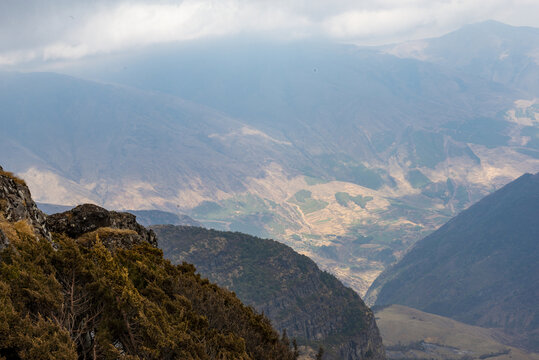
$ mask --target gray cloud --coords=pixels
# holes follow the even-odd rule
[[[208,37],[227,36],[245,33],[253,35],[273,36],[285,40],[301,37],[328,37],[336,40],[361,44],[379,44],[439,35],[469,23],[492,19],[516,25],[536,25],[539,3],[534,0],[491,0],[487,1],[469,0],[376,0],[370,1],[328,0],[273,0],[182,0],[141,1],[99,0],[76,2],[68,0],[5,0],[0,3],[0,66],[14,65],[32,61],[37,62],[82,58],[91,55],[121,51],[156,43],[175,42]]]

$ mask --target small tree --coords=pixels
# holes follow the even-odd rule
[[[296,360],[299,356],[299,352],[297,342],[295,338],[292,341],[294,357]]]
[[[281,339],[284,345],[285,344],[288,348],[290,345],[290,343],[289,338],[288,338],[286,329],[284,329],[282,335],[282,339]]]
[[[318,352],[316,356],[316,360],[322,360],[323,358],[324,351],[323,347],[319,347],[319,348]]]

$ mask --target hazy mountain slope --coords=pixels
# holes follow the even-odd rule
[[[382,274],[374,283],[369,291],[379,294],[375,304],[401,304],[480,326],[502,328],[509,332],[528,335],[528,346],[537,349],[539,345],[537,300],[539,296],[539,220],[539,174],[534,175],[526,174],[470,207],[429,236],[419,242],[394,266]]]
[[[314,155],[326,153],[344,153],[367,160],[374,154],[369,141],[377,132],[401,130],[410,125],[433,128],[447,121],[471,119],[477,116],[492,116],[511,103],[510,92],[496,84],[413,59],[401,59],[374,51],[338,44],[303,41],[282,44],[273,42],[238,39],[185,45],[158,47],[127,56],[114,57],[73,69],[73,74],[115,82],[148,90],[154,90],[179,96],[221,110],[249,124],[288,140]]]
[[[248,176],[256,176],[257,169],[262,169],[266,158],[270,158],[281,145],[251,135],[232,143],[211,136],[241,130],[244,125],[213,111],[176,98],[75,79],[61,75],[32,73],[34,74],[0,74],[0,120],[2,127],[2,156],[6,165],[18,172],[27,172],[31,182],[42,182],[49,192],[47,197],[42,189],[35,189],[41,202],[61,203],[65,200],[89,200],[115,208],[138,208],[145,202],[157,207],[174,209],[198,202],[206,196],[219,197],[219,193],[244,190],[243,179]],[[55,198],[62,188],[68,191],[68,198]],[[247,153],[243,152],[246,147],[251,150]],[[39,171],[28,171],[35,168]]]
[[[325,348],[325,359],[380,359],[385,357],[378,331],[372,313],[354,291],[344,287],[333,275],[320,271],[312,260],[295,252],[287,246],[271,240],[262,239],[239,233],[223,232],[193,227],[161,225],[151,227],[159,238],[159,246],[163,249],[165,256],[174,263],[179,264],[185,261],[194,263],[200,273],[219,284],[235,292],[239,298],[270,318],[275,327],[281,331],[286,330],[288,335],[297,339],[299,344],[312,346],[316,350],[320,344]]]
[[[523,90],[534,96],[539,95],[539,85],[537,81],[539,77],[539,29],[530,27],[515,27],[494,21],[488,21],[481,23],[468,25],[459,30],[438,38],[415,41],[387,47],[388,51],[399,56],[416,58],[433,62]]]
[[[162,252],[155,247],[155,234],[136,223],[134,215],[109,211],[94,205],[82,205],[68,212],[46,218],[36,207],[24,182],[3,171],[0,167],[0,338],[0,357],[8,359],[78,359],[82,358],[177,359],[295,359],[295,354],[272,327],[268,319],[242,304],[234,295],[195,274],[195,268],[189,264],[174,266],[164,259]],[[58,233],[66,231],[74,238]]]
[[[186,213],[207,226],[280,239],[310,257],[363,295],[374,278],[413,244],[472,203],[525,172],[539,172],[539,103],[519,90],[446,65],[383,54],[377,49],[360,49],[350,46],[304,40],[282,43],[244,39],[205,41],[194,44],[154,46],[134,53],[97,57],[73,63],[64,70],[84,77],[127,84],[139,90],[44,74],[4,74],[0,103],[0,122],[7,133],[0,134],[0,153],[16,172],[26,177],[38,201],[68,205],[89,201],[117,209],[154,209]],[[222,111],[226,115],[174,97],[179,95]]]
[[[469,325],[444,317],[427,313],[401,305],[392,305],[375,311],[376,320],[383,338],[388,359],[419,359],[454,360],[467,358],[499,360],[518,359],[524,360],[539,359],[539,353],[529,353],[507,345],[507,343],[513,341],[500,331]]]
[[[493,81],[495,77],[443,63],[426,62],[421,59],[405,59],[379,53],[377,49],[360,49],[350,46],[302,41],[283,44],[240,39],[236,40],[158,47],[127,56],[117,56],[73,67],[74,74],[177,95],[223,110],[279,139],[288,141],[306,156],[306,161],[291,163],[297,173],[309,176],[307,183],[289,180],[290,171],[267,170],[267,181],[247,184],[247,193],[256,197],[240,196],[198,205],[190,214],[208,226],[283,239],[297,250],[308,255],[362,293],[381,270],[397,258],[410,245],[480,198],[523,173],[539,171],[539,153],[535,147],[539,133],[537,105],[532,101],[525,106],[512,102],[527,94]],[[450,42],[439,38],[440,57],[450,63],[467,62],[471,55],[466,51],[452,51],[455,44],[467,49],[467,38],[454,33],[446,36],[455,39]],[[478,24],[474,42],[490,45],[488,24]],[[338,202],[336,197],[345,196],[374,199],[361,207],[350,201]],[[507,46],[517,48],[529,40],[507,34]],[[486,56],[482,67],[486,68],[498,59]],[[295,201],[295,195],[310,194],[304,202]],[[267,200],[285,206],[277,211]],[[509,34],[523,30],[507,26]],[[539,80],[532,72],[529,80]],[[140,78],[137,73],[149,74]],[[496,36],[503,36],[504,28]]]

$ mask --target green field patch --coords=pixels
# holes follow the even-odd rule
[[[221,220],[230,219],[238,216],[259,213],[264,213],[268,212],[278,204],[267,201],[255,195],[248,194],[238,196],[218,202],[205,201],[193,209],[191,213],[193,217],[200,219],[211,220]]]
[[[335,198],[336,200],[339,204],[340,205],[347,208],[350,201],[354,203],[364,209],[365,209],[366,205],[369,201],[373,200],[373,196],[361,196],[363,195],[352,196],[349,194],[345,192],[339,192],[335,194]]]
[[[301,235],[305,238],[307,239],[318,240],[322,239],[322,236],[314,234],[306,233],[302,233]]]
[[[431,183],[430,179],[421,172],[420,170],[415,169],[410,171],[409,171],[406,177],[409,182],[413,188],[419,189]]]
[[[366,205],[369,201],[373,200],[373,197],[371,196],[367,196],[357,195],[359,196],[350,197],[351,200],[357,205],[364,209],[365,209]]]
[[[304,214],[308,214],[325,208],[328,204],[327,202],[320,200],[315,199],[311,197],[312,193],[307,190],[300,190],[289,199],[288,201],[295,204],[299,206],[301,210]]]
[[[318,172],[322,171],[330,177],[338,181],[354,183],[355,184],[376,190],[380,188],[384,185],[384,180],[383,176],[387,177],[387,173],[381,169],[369,168],[345,154],[324,154],[318,156],[313,160],[317,163]],[[317,178],[320,175],[311,168],[303,168],[304,174]]]
[[[316,177],[308,176],[304,176],[304,179],[307,184],[307,185],[311,186],[321,184],[325,184],[329,182],[329,181],[321,179]]]
[[[350,200],[350,196],[348,193],[344,192],[338,192],[335,194],[335,198],[338,204],[344,207],[348,207],[348,203]]]

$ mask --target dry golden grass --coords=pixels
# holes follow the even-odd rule
[[[9,222],[5,220],[3,216],[0,216],[0,228],[10,241],[14,241],[19,239],[17,232],[12,223]]]
[[[33,227],[25,220],[20,220],[13,224],[14,228],[19,235],[24,235],[33,237],[35,236],[35,232]]]
[[[16,176],[11,172],[0,170],[0,176],[5,176],[11,179],[17,183],[22,185],[26,186],[26,184],[24,180]]]

